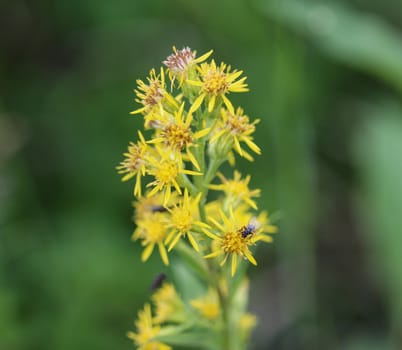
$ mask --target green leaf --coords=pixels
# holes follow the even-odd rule
[[[324,52],[336,60],[370,73],[392,84],[402,91],[402,43],[400,35],[378,15],[374,14],[360,13],[338,3],[313,3],[309,1],[296,0],[282,0],[280,1],[259,1],[259,6],[264,13],[311,40]]]

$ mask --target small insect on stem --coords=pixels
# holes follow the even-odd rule
[[[161,287],[163,282],[165,281],[167,276],[166,275],[165,273],[161,273],[156,276],[151,285],[151,289],[154,291],[155,291]]]
[[[242,227],[239,231],[241,234],[242,238],[246,238],[246,237],[255,233],[258,229],[260,226],[260,224],[255,217],[253,217],[248,224]]]

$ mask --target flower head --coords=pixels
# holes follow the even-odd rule
[[[278,227],[272,223],[268,215],[267,211],[260,212],[257,216],[253,213],[249,211],[249,206],[245,204],[240,204],[237,208],[233,210],[234,216],[237,218],[237,222],[242,223],[244,227],[253,223],[257,229],[261,232],[270,234],[274,234],[278,232]]]
[[[188,159],[189,159],[197,170],[201,169],[191,150],[194,145],[193,141],[205,136],[210,130],[210,128],[204,128],[195,133],[192,132],[191,127],[191,123],[193,119],[192,115],[188,114],[186,118],[184,115],[184,104],[182,104],[179,109],[170,120],[162,129],[158,136],[148,143],[163,143],[175,151],[180,152],[184,150]]]
[[[173,192],[165,206],[163,205],[164,197],[162,192],[158,192],[152,196],[149,196],[149,193],[147,193],[142,197],[137,200],[138,201],[133,202],[134,212],[133,218],[134,222],[143,219],[148,216],[151,216],[156,213],[169,213],[167,208],[173,206],[177,201],[177,196],[176,192]]]
[[[242,338],[245,339],[249,338],[250,334],[257,324],[257,316],[251,313],[245,313],[240,317],[239,324],[239,328]]]
[[[200,298],[196,299],[190,301],[191,305],[206,319],[209,321],[214,320],[218,318],[220,314],[220,308],[219,299],[216,291],[211,288],[210,287],[206,295]]]
[[[169,244],[168,251],[174,248],[174,247],[182,236],[187,236],[191,244],[196,251],[199,251],[198,243],[194,236],[201,228],[208,229],[208,225],[198,220],[198,206],[202,193],[201,193],[194,199],[189,197],[187,189],[185,189],[184,195],[180,202],[168,210],[171,214],[168,220],[167,227],[171,230],[165,241],[165,244]]]
[[[252,197],[259,197],[260,193],[260,189],[251,190],[247,187],[250,181],[250,175],[247,175],[245,179],[241,180],[241,175],[238,171],[234,171],[234,175],[233,179],[227,179],[220,172],[218,175],[222,183],[218,185],[209,185],[209,188],[213,190],[223,191],[226,195],[224,199],[225,205],[228,209],[231,205],[231,207],[236,208],[240,202],[244,202],[252,208],[257,210],[257,206],[254,200],[252,200]]]
[[[192,106],[190,112],[191,113],[198,109],[204,100],[208,99],[208,111],[212,112],[215,106],[216,100],[217,98],[221,98],[228,109],[233,112],[234,110],[233,106],[230,101],[226,96],[229,92],[244,92],[248,91],[247,84],[245,83],[246,77],[237,80],[243,72],[235,70],[230,73],[231,67],[223,63],[221,63],[218,67],[213,59],[210,63],[203,62],[198,68],[201,81],[197,80],[186,80],[189,84],[200,87],[200,94]]]
[[[183,301],[177,293],[173,285],[165,282],[160,289],[159,289],[153,294],[152,298],[155,308],[155,313],[154,322],[158,324],[169,321],[172,322],[182,322],[186,319],[185,308]]]
[[[169,200],[173,186],[180,195],[182,193],[178,182],[178,178],[180,174],[199,175],[203,174],[194,171],[182,169],[182,165],[181,158],[178,158],[177,154],[171,152],[167,149],[162,150],[160,147],[156,147],[159,157],[157,158],[150,158],[150,168],[148,172],[149,174],[154,176],[155,180],[147,185],[147,187],[154,186],[154,188],[149,192],[149,196],[152,196],[159,191],[164,191],[164,200],[163,204],[165,207]]]
[[[139,79],[137,81],[137,87],[134,91],[137,97],[135,101],[142,105],[142,107],[133,111],[129,114],[142,114],[147,115],[157,113],[163,109],[172,110],[178,107],[177,101],[166,91],[165,78],[164,71],[162,67],[159,74],[156,73],[155,69],[152,69],[146,83]]]
[[[137,330],[135,333],[131,331],[127,333],[127,337],[133,340],[136,345],[138,346],[138,350],[172,350],[171,347],[153,339],[159,335],[161,329],[159,325],[154,325],[152,317],[151,308],[149,304],[146,304],[143,310],[139,311],[138,315],[138,319],[134,322]]]
[[[242,108],[238,107],[235,113],[223,108],[221,110],[221,118],[210,141],[212,144],[218,141],[222,143],[222,138],[224,138],[226,142],[230,142],[232,147],[234,148],[239,155],[251,161],[253,160],[251,155],[241,147],[241,142],[243,142],[255,153],[259,155],[261,152],[260,148],[255,144],[251,135],[255,130],[255,125],[259,122],[259,118],[250,123],[249,117],[245,115]]]
[[[137,227],[132,236],[133,240],[137,240],[140,239],[143,246],[145,247],[142,253],[141,258],[142,261],[147,261],[151,255],[156,244],[158,246],[160,255],[165,265],[169,264],[167,253],[163,242],[166,239],[167,231],[166,227],[164,223],[164,219],[163,214],[157,212],[152,215],[146,216],[142,219],[137,220]]]
[[[168,68],[169,72],[169,76],[172,82],[173,82],[176,77],[179,81],[179,86],[181,86],[185,78],[187,78],[188,72],[193,66],[204,61],[212,54],[212,50],[197,58],[196,57],[196,51],[192,51],[189,47],[185,47],[181,50],[177,50],[176,47],[173,47],[173,54],[169,55],[162,63]]]
[[[251,252],[249,247],[256,244],[257,241],[272,242],[272,238],[264,234],[264,228],[255,220],[248,223],[243,222],[239,223],[233,213],[233,210],[229,209],[230,214],[228,218],[224,212],[220,210],[220,222],[211,217],[208,218],[219,232],[218,234],[211,233],[207,230],[203,230],[206,235],[213,239],[216,244],[214,245],[215,249],[211,254],[204,256],[206,258],[212,258],[222,256],[221,265],[224,265],[229,257],[231,257],[231,272],[232,276],[235,274],[237,266],[237,258],[238,256],[246,259],[255,266],[257,263]]]
[[[136,175],[136,181],[134,189],[134,195],[140,197],[141,195],[141,176],[144,176],[146,171],[146,159],[147,149],[145,140],[143,136],[140,131],[138,132],[140,140],[135,144],[131,141],[128,147],[128,152],[124,153],[125,159],[116,168],[119,174],[125,174],[122,179],[122,181],[126,181],[130,179]]]

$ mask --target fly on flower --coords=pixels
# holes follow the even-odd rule
[[[239,230],[242,237],[243,238],[245,238],[249,236],[254,234],[261,226],[261,224],[257,221],[256,217],[253,217],[250,221],[249,223],[244,226]]]
[[[219,265],[224,265],[229,257],[231,258],[231,271],[232,277],[235,273],[237,268],[237,258],[239,257],[244,258],[254,265],[258,265],[249,247],[255,245],[258,241],[262,241],[268,243],[272,242],[272,237],[264,234],[265,230],[262,226],[257,229],[257,225],[255,222],[254,226],[240,225],[239,224],[231,208],[229,217],[222,211],[220,211],[220,219],[219,221],[209,216],[209,221],[214,225],[218,233],[212,233],[208,230],[203,230],[206,235],[213,239],[217,244],[213,252],[203,257],[208,258],[223,257]],[[252,234],[245,234],[245,228],[247,233],[252,229]]]

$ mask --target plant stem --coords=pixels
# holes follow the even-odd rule
[[[180,175],[179,173],[178,179],[179,183],[181,186],[186,188],[192,196],[196,196],[196,195],[198,192],[198,190],[194,185],[189,179],[186,174],[181,173]],[[198,177],[200,177],[199,175]]]

